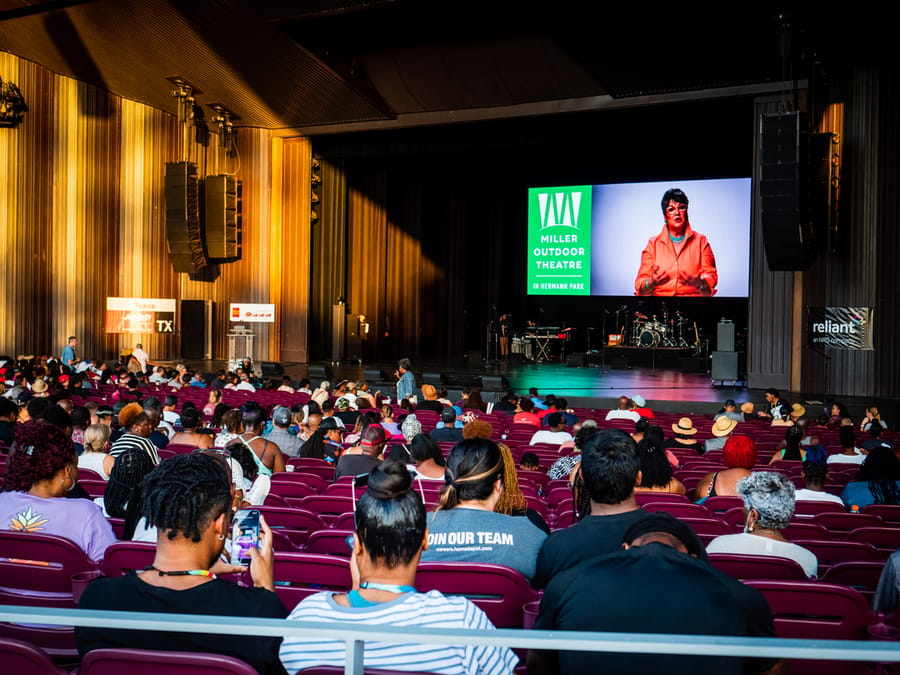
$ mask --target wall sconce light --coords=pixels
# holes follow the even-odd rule
[[[13,128],[17,126],[21,123],[28,108],[20,91],[16,85],[8,81],[4,82],[0,77],[0,127],[9,128]]]

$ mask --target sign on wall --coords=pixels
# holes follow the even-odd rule
[[[808,346],[834,350],[873,350],[872,323],[873,308],[853,307],[808,307],[807,338]]]
[[[274,323],[275,319],[275,304],[230,303],[230,308],[229,317],[231,322],[251,322]]]
[[[106,333],[126,334],[174,333],[176,301],[171,299],[129,298],[108,297],[106,303]]]

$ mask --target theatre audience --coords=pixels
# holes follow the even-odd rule
[[[142,486],[145,477],[153,470],[154,466],[146,453],[139,449],[133,448],[126,451],[116,458],[111,471],[103,499],[94,500],[103,506],[106,515],[124,519],[124,539],[156,542],[156,529],[150,526],[143,516]]]
[[[387,461],[370,472],[367,489],[358,502],[351,565],[354,589],[348,593],[322,592],[303,599],[287,619],[325,624],[336,622],[396,627],[397,638],[389,642],[366,641],[364,659],[367,668],[492,675],[512,673],[516,663],[515,655],[506,647],[481,646],[423,645],[402,642],[402,634],[413,629],[426,628],[492,630],[493,626],[482,611],[463,596],[443,596],[439,591],[417,593],[414,586],[417,566],[426,544],[426,511],[406,467],[398,462]],[[291,673],[317,665],[343,666],[346,658],[345,641],[287,637],[281,647],[280,655],[286,670]]]
[[[93,471],[105,480],[109,480],[109,473],[115,460],[107,451],[109,446],[110,431],[109,427],[103,424],[91,424],[84,432],[84,452],[78,456],[78,468]]]
[[[697,431],[690,417],[681,417],[677,423],[671,425],[673,436],[666,440],[665,447],[673,449],[693,449],[698,455],[702,455],[704,451],[704,445],[695,438]]]
[[[257,463],[259,474],[271,476],[272,473],[285,471],[285,467],[283,455],[278,445],[262,436],[262,430],[266,420],[265,410],[255,401],[249,401],[242,406],[241,417],[242,433],[228,443],[227,448],[237,444],[242,445],[250,450],[252,459]]]
[[[152,431],[152,426],[148,414],[144,412],[140,404],[136,403],[128,403],[118,412],[118,421],[124,432],[112,444],[110,453],[114,458],[130,449],[143,449],[151,459],[154,465],[159,463],[159,458],[156,447],[149,438]]]
[[[202,422],[202,414],[194,407],[189,407],[185,406],[180,413],[182,430],[175,433],[170,439],[170,443],[177,444],[187,445],[202,449],[207,449],[213,447],[213,439],[210,434],[197,432]]]
[[[663,431],[656,425],[649,425],[645,431],[642,440],[636,445],[640,464],[640,482],[635,488],[635,492],[663,492],[684,495],[686,491],[685,487],[673,474],[672,466],[665,453]]]
[[[493,441],[483,438],[470,438],[457,443],[449,453],[446,470],[446,485],[437,510],[428,517],[428,548],[423,554],[423,560],[497,563],[515,569],[530,581],[534,575],[536,558],[547,535],[525,518],[494,512],[505,488],[504,483],[505,466],[500,449]]]
[[[805,431],[803,427],[799,425],[788,426],[785,432],[784,447],[776,450],[771,457],[768,463],[770,465],[780,460],[797,461],[801,461],[805,460],[806,450],[800,445],[805,435]]]
[[[64,537],[74,542],[92,560],[100,562],[106,549],[116,538],[100,507],[88,499],[67,499],[67,494],[76,487],[78,468],[74,446],[63,430],[42,420],[33,420],[19,425],[16,431],[15,446],[8,456],[5,479],[5,491],[0,493],[0,528],[24,532],[38,532]]]
[[[359,444],[347,449],[340,457],[335,468],[335,480],[347,475],[353,476],[368,472],[382,462],[382,455],[386,442],[386,435],[383,429],[377,424],[371,424],[363,430]]]
[[[844,505],[840,497],[825,491],[824,485],[828,475],[827,456],[827,451],[820,445],[808,447],[803,465],[803,474],[805,482],[805,488],[795,490],[795,501],[820,501],[831,502]]]
[[[631,525],[650,515],[638,507],[634,495],[634,488],[639,476],[640,466],[634,441],[624,431],[612,429],[597,430],[587,439],[582,450],[582,460],[577,466],[573,485],[575,501],[581,518],[575,525],[552,533],[543,544],[538,557],[534,582],[535,587],[543,588],[557,575],[587,559],[618,550],[624,533]]]
[[[590,560],[553,578],[544,593],[534,628],[541,630],[556,630],[737,636],[742,637],[776,637],[770,608],[762,594],[717,570],[708,563],[700,541],[689,525],[664,512],[657,512],[635,523],[624,533],[620,549]],[[600,673],[635,674],[753,673],[772,672],[779,663],[771,658],[630,653],[626,648],[619,652],[598,652],[529,650],[527,667],[529,675]]]
[[[853,481],[849,482],[844,488],[841,494],[842,501],[849,508],[855,506],[861,509],[872,504],[888,504],[895,505],[900,504],[900,460],[891,448],[883,447],[875,447],[866,457]]]
[[[84,592],[78,607],[86,609],[220,615],[233,622],[245,617],[284,618],[287,612],[274,591],[271,531],[261,517],[260,550],[251,550],[250,574],[254,587],[246,588],[216,576],[244,569],[219,562],[232,522],[230,479],[223,458],[199,452],[174,456],[161,463],[147,478],[143,487],[143,514],[158,530],[156,553],[152,566],[145,571],[113,578],[100,578],[91,583]],[[80,627],[76,629],[76,642],[81,655],[102,648],[130,648],[215,653],[242,659],[263,674],[284,674],[278,655],[281,638],[208,633],[203,634]]]
[[[574,440],[572,436],[566,429],[566,421],[561,412],[556,411],[549,413],[546,417],[548,429],[542,429],[533,434],[529,444],[534,445],[544,443],[553,445],[557,448],[564,443]]]
[[[723,449],[723,461],[724,469],[709,473],[700,479],[695,489],[695,500],[700,504],[708,497],[719,495],[732,496],[738,496],[736,485],[739,480],[749,475],[756,463],[757,457],[755,443],[750,438],[740,435],[732,435],[727,441]]]
[[[414,437],[410,446],[410,458],[415,468],[415,478],[423,480],[438,480],[443,482],[445,478],[445,461],[439,445],[426,434],[420,433]]]
[[[816,577],[818,569],[817,557],[807,549],[787,541],[781,532],[787,527],[794,512],[795,504],[795,487],[787,477],[775,472],[755,472],[737,482],[737,493],[743,498],[746,521],[745,532],[718,536],[707,544],[707,553],[733,553],[780,557],[795,560],[809,577]]]
[[[829,456],[827,461],[831,464],[854,464],[861,465],[866,458],[867,455],[861,452],[856,446],[856,441],[855,434],[852,427],[848,426],[842,426],[839,430],[839,441],[842,449],[840,453],[836,453]]]

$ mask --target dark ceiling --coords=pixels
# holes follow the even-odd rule
[[[864,18],[823,16],[780,2],[748,3],[739,19],[685,2],[676,9],[651,9],[645,4],[610,9],[607,3],[560,0],[556,2],[445,0],[0,0],[0,48],[63,74],[102,86],[113,93],[175,113],[176,105],[168,78],[179,77],[201,91],[195,98],[203,106],[217,101],[239,118],[236,126],[254,126],[312,135],[515,118],[785,91],[814,73],[884,60],[890,42],[877,39],[889,24],[887,17],[858,12]]]

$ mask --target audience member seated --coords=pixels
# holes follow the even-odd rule
[[[422,395],[424,400],[419,401],[415,407],[416,410],[425,410],[440,413],[444,407],[442,403],[437,400],[437,389],[431,384],[426,383],[421,386]]]
[[[187,445],[202,449],[207,449],[213,447],[213,439],[210,434],[200,433],[196,430],[201,426],[202,421],[200,412],[194,407],[183,407],[181,414],[182,431],[177,432],[170,438],[170,443]]]
[[[239,506],[245,508],[252,506],[263,505],[271,489],[271,476],[260,471],[258,464],[253,456],[253,451],[244,446],[238,444],[231,447],[230,467],[235,491],[240,494]]]
[[[707,439],[704,443],[704,453],[723,448],[728,439],[732,434],[738,425],[738,421],[726,414],[722,414],[715,419],[711,428],[711,433],[713,438]],[[734,408],[734,402],[730,401],[732,409]]]
[[[497,563],[515,569],[530,580],[534,577],[536,558],[547,535],[527,519],[494,512],[505,488],[503,480],[505,467],[500,448],[492,440],[481,438],[469,438],[457,443],[447,457],[446,484],[438,509],[428,517],[428,547],[421,558],[426,561],[451,561]]]
[[[803,465],[803,474],[805,481],[805,488],[795,490],[795,501],[820,501],[831,502],[843,505],[841,498],[826,491],[824,487],[828,472],[827,461],[827,453],[823,447],[819,445],[808,447]]]
[[[856,477],[844,487],[841,496],[843,503],[849,508],[856,506],[860,509],[872,504],[900,504],[900,460],[892,449],[884,447],[875,447],[866,457]]]
[[[103,507],[105,515],[125,519],[123,539],[130,540],[156,542],[156,528],[150,526],[143,516],[142,485],[146,476],[153,470],[154,466],[146,453],[133,447],[116,458],[110,474],[110,478],[103,498],[94,500]]]
[[[462,427],[457,427],[457,417],[455,409],[451,406],[447,406],[442,409],[440,413],[442,426],[431,431],[430,437],[439,443],[444,442],[457,442],[463,439]]]
[[[420,433],[414,437],[410,446],[410,458],[415,468],[415,479],[438,481],[444,482],[445,477],[445,461],[439,445],[426,434]]]
[[[708,563],[700,541],[689,525],[664,512],[657,512],[634,524],[624,533],[621,550],[597,557],[553,578],[545,591],[534,629],[547,630],[713,635],[748,637],[776,637],[771,612],[763,594],[717,570]],[[665,673],[670,674],[775,672],[775,659],[665,654],[603,653],[529,650],[527,667],[529,675],[600,673]],[[603,606],[598,606],[598,598],[603,598]]]
[[[781,557],[796,560],[810,578],[817,576],[818,564],[816,556],[807,549],[787,541],[781,531],[788,526],[795,509],[795,487],[787,477],[775,472],[755,472],[737,482],[737,493],[743,498],[746,517],[746,524],[744,533],[724,535],[714,538],[707,546],[707,553],[734,553]]]
[[[337,462],[335,470],[335,480],[347,475],[354,476],[369,472],[382,461],[382,455],[386,442],[386,435],[383,429],[377,424],[371,424],[363,432],[359,444],[348,449],[342,454]]]
[[[523,471],[540,471],[540,458],[534,453],[529,451],[522,454],[519,463],[519,469]]]
[[[695,500],[700,504],[708,497],[719,495],[724,496],[738,496],[736,485],[739,480],[750,475],[751,469],[755,466],[757,459],[755,443],[750,438],[740,435],[735,435],[728,438],[723,450],[722,462],[725,468],[705,475],[698,482],[695,492]]]
[[[236,439],[240,436],[242,429],[242,414],[240,409],[235,408],[231,408],[221,414],[221,430],[214,440],[214,447],[224,448],[232,441]]]
[[[549,426],[547,419],[548,415],[553,412],[559,412],[563,417],[567,427],[574,427],[578,422],[578,418],[568,406],[567,399],[560,397],[555,397],[549,405],[547,409],[538,413],[538,416],[541,418],[543,427]]]
[[[101,561],[106,549],[116,538],[100,507],[88,499],[67,499],[67,494],[75,488],[77,480],[77,456],[72,442],[61,429],[44,421],[36,420],[20,424],[16,431],[15,448],[11,451],[7,462],[5,491],[0,493],[0,527],[9,530],[50,534],[66,538],[78,545],[92,561]]]
[[[483,401],[480,389],[475,388],[470,391],[468,395],[462,403],[461,407],[464,413],[479,412],[485,412],[487,408],[487,404]]]
[[[602,429],[587,438],[582,450],[582,459],[575,471],[573,487],[576,507],[580,520],[573,526],[554,532],[544,543],[539,553],[534,585],[542,589],[557,575],[587,559],[620,550],[623,533],[633,524],[649,515],[636,504],[634,488],[640,477],[640,466],[634,441],[622,430]]]
[[[663,432],[658,425],[649,425],[645,431],[643,437],[637,445],[637,449],[640,465],[640,482],[635,488],[635,492],[664,492],[684,495],[686,491],[685,487],[673,474],[672,466],[665,453]]]
[[[528,505],[527,499],[519,486],[518,476],[516,468],[515,460],[509,447],[502,443],[498,443],[504,464],[503,489],[500,496],[494,508],[495,512],[515,516],[525,516],[537,527],[543,531],[546,535],[550,535],[550,529],[546,522],[540,514]]]
[[[397,436],[401,435],[401,431],[398,425],[394,419],[393,409],[391,405],[385,404],[380,407],[380,414],[381,418],[379,422],[389,436]]]
[[[16,421],[19,411],[18,406],[12,401],[5,397],[0,397],[0,442],[6,443],[7,447],[12,445],[15,437]]]
[[[844,404],[834,401],[830,409],[830,414],[828,422],[828,426],[833,427],[840,427],[845,425],[844,420],[851,420],[850,425],[848,426],[853,426],[849,413]]]
[[[92,424],[85,430],[83,443],[84,451],[78,458],[78,468],[93,471],[99,475],[105,480],[109,480],[109,473],[115,460],[107,451],[109,447],[110,430],[108,426],[103,424]]]
[[[203,408],[202,412],[205,417],[212,418],[217,405],[222,402],[222,393],[220,389],[214,388],[210,390],[207,404]]]
[[[640,415],[633,408],[632,401],[626,396],[619,396],[617,403],[617,409],[608,412],[604,420],[608,421],[622,419],[629,420],[636,423],[640,418]]]
[[[337,462],[343,451],[342,437],[344,430],[339,426],[334,418],[325,418],[320,422],[318,427],[300,449],[299,456],[305,458],[317,458],[333,463]]]
[[[561,444],[573,440],[572,435],[566,431],[566,420],[560,412],[555,411],[548,414],[546,418],[548,429],[541,429],[534,434],[530,440],[531,445],[542,443],[552,444],[558,448]]]
[[[887,560],[876,588],[872,603],[872,610],[886,614],[895,613],[900,607],[900,550],[896,550]]]
[[[805,434],[803,426],[795,425],[787,428],[785,432],[784,447],[776,450],[771,457],[768,463],[770,465],[780,460],[797,461],[805,460],[806,450],[800,446]]]
[[[702,455],[704,451],[704,446],[698,440],[694,438],[697,432],[690,417],[681,417],[677,423],[670,425],[674,436],[665,441],[665,447],[675,449],[693,449],[698,455]]]
[[[735,401],[733,399],[729,399],[724,402],[723,408],[714,416],[714,421],[716,421],[721,417],[726,417],[739,423],[745,421],[743,412],[738,411]]]
[[[426,511],[405,466],[397,462],[388,461],[370,471],[367,490],[359,499],[351,560],[353,590],[348,593],[324,592],[304,598],[291,613],[288,620],[314,622],[320,625],[335,622],[397,627],[397,639],[390,642],[366,641],[364,659],[367,668],[449,673],[474,673],[493,675],[512,673],[516,662],[514,654],[506,647],[433,645],[402,643],[402,635],[408,631],[421,628],[492,630],[493,626],[482,611],[463,596],[443,596],[438,590],[419,594],[413,586],[419,559],[426,546]],[[281,646],[280,655],[285,668],[290,673],[316,665],[344,666],[347,648],[342,640],[288,637]]]
[[[293,420],[293,415],[290,408],[286,406],[276,406],[272,412],[272,420],[273,428],[263,437],[275,443],[280,448],[282,452],[290,457],[298,457],[302,441],[297,436],[290,433],[289,429]]]
[[[872,406],[866,408],[865,413],[860,423],[859,427],[860,431],[870,431],[874,422],[878,422],[882,429],[887,429],[888,425],[886,421],[882,420],[878,407]]]
[[[245,617],[284,618],[287,612],[274,591],[271,531],[261,517],[260,550],[251,550],[250,574],[255,588],[246,588],[215,576],[243,570],[219,561],[231,526],[231,489],[227,466],[220,456],[200,452],[170,457],[152,471],[144,483],[142,495],[145,515],[158,530],[156,553],[152,566],[137,574],[97,579],[87,587],[78,606],[84,609],[220,615],[235,623]],[[265,674],[285,673],[277,656],[281,638],[208,633],[204,634],[80,627],[76,629],[76,641],[81,655],[100,648],[130,648],[214,653],[239,658]]]
[[[534,411],[535,404],[533,400],[522,396],[519,401],[519,411],[514,414],[513,419],[513,424],[528,424],[538,428],[541,426],[541,420]]]
[[[152,426],[149,417],[138,403],[129,403],[122,408],[118,414],[118,421],[124,432],[111,444],[110,453],[114,458],[132,448],[143,449],[150,457],[155,465],[159,463],[157,448],[149,438],[152,431]]]
[[[283,455],[278,445],[262,436],[262,430],[266,420],[265,410],[255,401],[249,401],[243,405],[241,418],[243,432],[236,438],[230,441],[226,447],[230,447],[237,444],[243,445],[251,451],[251,456],[258,465],[258,470],[261,475],[271,475],[272,473],[285,471],[285,467]]]
[[[572,454],[561,457],[554,462],[547,471],[547,476],[551,479],[555,479],[570,478],[575,468],[581,460],[582,456],[582,449],[588,440],[599,431],[595,421],[590,419],[584,421],[581,428],[576,434],[573,440],[574,446]]]
[[[518,395],[512,390],[508,390],[503,399],[495,403],[493,410],[494,414],[512,415],[517,411],[519,399]]]
[[[852,427],[848,426],[842,426],[839,430],[839,440],[843,451],[830,455],[827,460],[829,464],[856,464],[861,465],[865,460],[867,455],[861,452],[856,446],[855,434]]]
[[[867,452],[876,447],[883,446],[893,448],[893,444],[883,438],[883,432],[885,427],[883,422],[873,421],[868,427],[870,438],[862,442],[859,446],[859,449]]]

